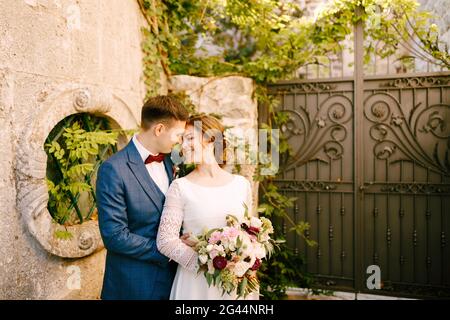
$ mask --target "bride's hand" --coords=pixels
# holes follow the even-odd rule
[[[183,241],[182,242],[191,247],[194,247],[196,245],[197,241],[191,237],[191,234],[189,233],[185,233],[179,238]]]

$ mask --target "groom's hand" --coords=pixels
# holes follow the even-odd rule
[[[179,238],[183,241],[182,242],[191,247],[194,247],[196,245],[196,241],[195,241],[190,238],[191,236],[191,234],[189,233],[185,233]]]

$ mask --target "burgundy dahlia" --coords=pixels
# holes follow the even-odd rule
[[[257,258],[254,263],[254,264],[250,269],[254,271],[259,269],[261,265],[261,260],[258,258]]]
[[[213,265],[215,269],[221,270],[225,268],[227,264],[227,259],[224,257],[220,256],[216,256],[213,260]]]
[[[252,234],[256,236],[260,231],[260,229],[256,227],[249,227],[246,231],[248,232],[246,233]]]

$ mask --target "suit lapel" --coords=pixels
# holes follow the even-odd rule
[[[166,172],[168,176],[169,181],[169,185],[171,184],[174,178],[173,165],[173,163],[170,157],[170,154],[168,154],[165,158],[164,160],[164,164]]]
[[[161,213],[163,203],[165,199],[164,195],[159,189],[149,174],[142,159],[139,154],[133,142],[131,140],[127,147],[128,159],[128,165],[141,186],[145,192],[149,197]]]

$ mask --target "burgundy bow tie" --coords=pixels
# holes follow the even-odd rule
[[[155,161],[158,162],[162,162],[164,160],[165,156],[165,154],[164,153],[160,153],[156,155],[149,155],[145,161],[145,164],[149,164]]]

